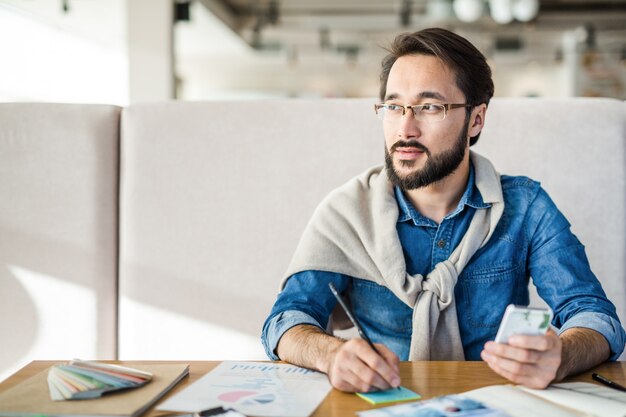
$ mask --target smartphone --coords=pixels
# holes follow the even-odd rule
[[[511,336],[520,334],[525,335],[542,335],[546,333],[550,325],[552,318],[552,311],[546,308],[536,308],[514,305],[512,304],[507,306],[496,336],[495,342],[500,343],[508,343],[508,340]]]

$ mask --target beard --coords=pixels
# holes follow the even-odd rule
[[[424,187],[441,180],[453,173],[459,166],[464,159],[467,143],[468,123],[467,119],[464,128],[451,148],[433,156],[429,150],[422,144],[416,141],[399,141],[393,144],[390,151],[385,147],[385,162],[388,178],[392,184],[399,187],[403,190],[411,190]],[[411,147],[416,148],[423,152],[427,155],[427,159],[423,168],[408,174],[402,177],[395,167],[390,152],[392,153],[399,147]],[[399,164],[404,167],[410,167],[416,164],[416,161],[400,160]]]

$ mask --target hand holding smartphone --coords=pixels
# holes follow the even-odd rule
[[[495,339],[496,343],[508,343],[509,338],[514,335],[545,335],[552,319],[552,312],[546,308],[534,308],[522,306],[518,306],[511,304],[506,309]]]

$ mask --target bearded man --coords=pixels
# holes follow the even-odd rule
[[[319,206],[302,237],[271,312],[263,327],[262,341],[269,357],[325,372],[333,386],[344,391],[369,391],[400,386],[399,360],[484,360],[497,373],[515,383],[538,388],[611,359],[616,360],[624,348],[625,334],[615,310],[589,266],[583,246],[570,231],[570,225],[538,183],[526,177],[500,176],[489,161],[469,149],[479,138],[494,89],[489,67],[484,56],[467,40],[447,30],[432,28],[396,37],[382,63],[380,103],[374,107],[384,126],[385,165],[368,170],[331,193]],[[503,314],[508,304],[529,305],[528,283],[531,275],[540,295],[553,310],[553,329],[543,336],[514,336],[505,344],[492,342]],[[336,300],[327,286],[330,282],[348,299],[359,322],[374,343],[375,349],[362,339],[342,340],[327,331],[336,318]]]

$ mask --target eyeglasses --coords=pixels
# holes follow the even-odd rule
[[[396,104],[375,104],[375,112],[381,120],[390,122],[399,121],[405,114],[407,110],[411,110],[414,120],[426,122],[439,122],[445,119],[449,110],[457,108],[471,108],[474,106],[467,104],[433,104],[428,103],[420,105],[409,105],[405,106]]]

